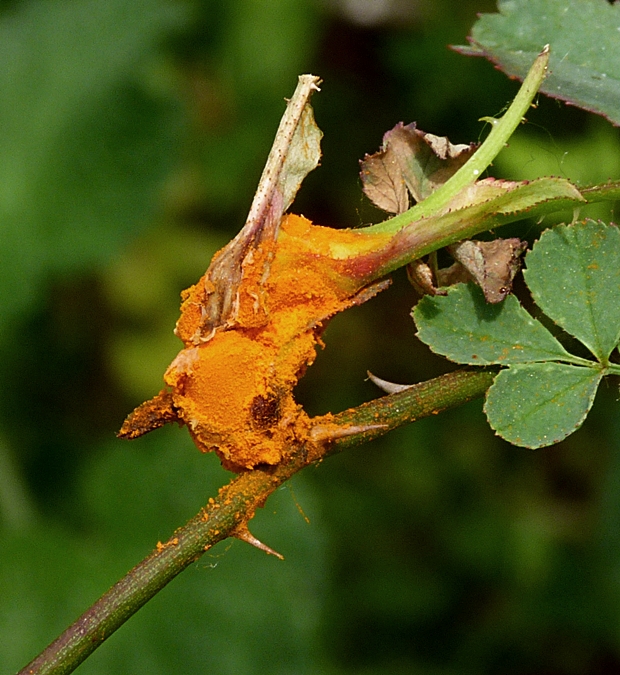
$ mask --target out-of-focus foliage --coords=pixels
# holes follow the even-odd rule
[[[165,429],[131,443],[114,440],[114,432],[134,405],[157,392],[163,371],[180,346],[171,331],[178,313],[178,292],[201,276],[214,250],[236,233],[243,221],[285,103],[302,71],[323,76],[323,91],[312,100],[324,137],[322,166],[308,177],[293,208],[323,225],[354,226],[383,218],[361,195],[358,159],[378,146],[384,132],[401,120],[460,143],[480,140],[482,116],[498,114],[517,87],[485,62],[451,53],[445,45],[462,43],[478,12],[495,11],[490,0],[327,1],[173,0],[52,2],[12,0],[1,7],[0,113],[8,118],[0,139],[2,310],[0,429],[0,668],[7,673],[25,664],[107,588],[197,510],[228,477],[212,456],[199,455],[182,429]],[[496,440],[485,423],[479,403],[421,422],[307,471],[269,501],[253,522],[253,533],[287,557],[283,563],[237,542],[220,545],[177,579],[79,668],[82,673],[258,673],[591,674],[620,669],[620,543],[616,525],[620,516],[619,428],[610,410],[618,394],[612,382],[580,431],[558,446],[534,454]],[[324,335],[327,346],[299,385],[299,397],[311,413],[339,410],[377,395],[364,372],[403,382],[425,379],[449,367],[415,340],[409,313],[415,297],[400,273],[392,288],[368,304],[339,315]],[[590,126],[587,114],[541,98],[530,118],[540,135],[519,129],[502,170],[522,179],[541,155],[565,169],[574,155],[581,182],[618,177],[619,145],[615,130]],[[537,237],[541,227],[530,225],[518,234]]]
[[[2,239],[0,297],[0,339],[20,311],[29,310],[41,291],[39,284],[47,276],[105,262],[145,222],[157,203],[158,191],[172,165],[179,118],[164,79],[157,71],[161,66],[156,49],[180,24],[183,8],[161,0],[146,0],[133,3],[78,0],[66,3],[35,2],[19,3],[4,10],[0,24],[0,125],[3,131],[0,140],[0,223]]]

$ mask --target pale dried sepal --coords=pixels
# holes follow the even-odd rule
[[[283,201],[282,209],[285,213],[291,205],[305,177],[318,166],[321,156],[320,143],[323,135],[315,121],[312,107],[308,103],[302,108],[299,122],[295,128],[284,163],[279,175],[278,186],[282,195]],[[314,89],[318,90],[317,82]],[[313,76],[300,76],[304,78]]]
[[[312,75],[302,75],[293,96],[288,102],[251,206],[245,225],[237,235],[213,260],[204,278],[204,301],[201,308],[203,318],[199,329],[191,340],[195,345],[207,341],[219,330],[234,326],[238,309],[238,291],[243,275],[243,264],[247,257],[264,242],[276,240],[282,216],[293,200],[305,176],[318,165],[320,158],[320,141],[322,134],[315,123],[309,99],[313,92],[319,90],[320,79]],[[266,267],[264,277],[268,276],[270,259],[264,262]]]

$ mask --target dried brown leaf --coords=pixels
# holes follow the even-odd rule
[[[449,252],[459,262],[472,278],[482,289],[488,303],[500,303],[511,290],[513,280],[520,267],[520,257],[528,245],[515,237],[510,239],[497,239],[489,242],[469,240],[448,247]]]
[[[416,290],[421,295],[445,295],[447,291],[441,290],[430,265],[421,259],[410,262],[407,266],[407,277]]]
[[[361,163],[361,177],[365,194],[379,207],[391,213],[401,213],[410,206],[407,191],[416,202],[422,201],[451,177],[470,157],[476,148],[476,144],[464,145],[452,145],[446,137],[440,137],[418,130],[414,123],[405,126],[402,121],[384,135],[381,151],[371,155],[367,155]]]
[[[402,174],[401,168],[394,153],[390,151],[380,151],[372,155],[367,155],[361,163],[361,177],[363,185],[363,191],[374,204],[388,213],[401,213],[409,209],[409,198],[406,184]]]

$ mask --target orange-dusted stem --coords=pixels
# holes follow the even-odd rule
[[[429,251],[522,217],[524,213],[535,215],[584,202],[578,191],[564,179],[547,178],[529,183],[492,183],[483,185],[485,200],[409,225],[394,235],[358,230],[337,230],[316,226],[301,216],[288,215],[282,219],[276,241],[263,241],[243,261],[234,307],[234,317],[218,331],[209,330],[203,323],[205,299],[209,292],[209,272],[183,295],[184,299],[176,332],[186,345],[165,373],[165,382],[171,389],[139,407],[125,423],[119,434],[130,439],[175,419],[187,426],[199,450],[217,452],[226,467],[237,472],[263,464],[277,464],[286,458],[286,446],[309,437],[310,424],[304,412],[294,401],[293,388],[315,357],[315,351],[326,322],[337,313],[372,296],[386,284],[371,285],[373,281]]]
[[[194,518],[177,530],[167,542],[158,545],[153,552],[108,591],[73,624],[17,675],[66,675],[72,672],[100,645],[171,580],[217,543],[243,530],[256,511],[280,485],[306,466],[336,452],[379,436],[396,427],[435,414],[483,395],[492,382],[495,373],[478,369],[457,371],[414,386],[403,392],[383,397],[337,415],[318,418],[315,423],[334,430],[358,428],[358,433],[341,435],[333,434],[333,440],[320,443],[308,441],[288,450],[289,461],[274,467],[257,468],[233,479],[230,484],[222,488]]]
[[[139,407],[126,421],[120,433],[122,437],[133,438],[175,419],[187,426],[198,448],[203,451],[215,451],[227,468],[238,472],[263,464],[274,465],[284,460],[287,448],[308,438],[310,426],[307,416],[293,398],[294,386],[314,359],[324,325],[333,315],[354,304],[362,302],[384,287],[385,283],[367,288],[366,280],[352,279],[330,271],[331,256],[329,237],[320,239],[329,229],[315,227],[299,216],[286,216],[281,224],[281,235],[276,242],[263,241],[243,263],[235,305],[234,324],[206,333],[203,323],[204,299],[209,280],[209,272],[185,293],[176,332],[185,345],[166,371],[164,379],[170,389]],[[357,240],[357,236],[343,233],[339,241]]]

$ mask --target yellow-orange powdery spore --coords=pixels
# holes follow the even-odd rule
[[[244,259],[242,281],[238,290],[237,309],[227,328],[196,340],[202,329],[204,299],[211,290],[206,275],[194,286],[185,291],[176,333],[186,345],[169,367],[165,375],[166,384],[172,389],[172,401],[176,414],[188,427],[198,447],[204,451],[216,451],[226,466],[234,470],[254,467],[259,464],[278,464],[292,443],[307,439],[309,425],[307,416],[293,399],[293,387],[315,357],[315,350],[325,321],[352,303],[352,298],[364,283],[342,276],[334,262],[346,260],[348,253],[365,242],[356,233],[314,226],[305,218],[289,215],[282,220],[278,241],[264,243]],[[374,239],[368,246],[376,246]]]

